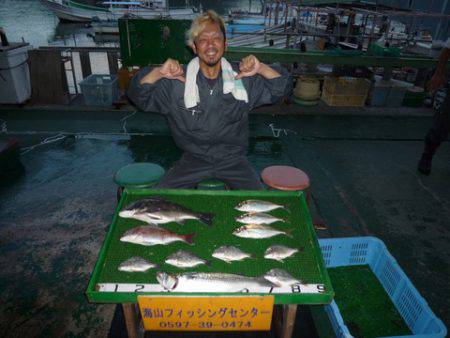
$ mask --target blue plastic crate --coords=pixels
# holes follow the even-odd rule
[[[118,86],[117,79],[116,75],[91,74],[82,81],[80,83],[80,87],[83,94],[86,105],[97,106],[111,106],[113,102],[117,100],[118,96]]]
[[[439,338],[446,336],[447,330],[440,319],[436,317],[424,299],[419,293],[388,250],[382,241],[374,237],[354,237],[350,238],[342,238],[320,239],[319,242],[326,267],[333,267],[357,265],[369,265],[371,269],[379,280],[392,301],[414,335],[401,337]],[[333,301],[330,305],[324,306],[337,337],[352,337],[342,318],[337,304]]]

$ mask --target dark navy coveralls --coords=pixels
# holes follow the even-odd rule
[[[250,110],[258,106],[274,103],[289,93],[292,88],[292,81],[287,71],[281,67],[273,67],[282,75],[277,78],[268,80],[259,75],[241,79],[248,94],[249,102],[237,100],[231,94],[223,94],[223,84],[221,72],[214,86],[210,88],[207,80],[200,69],[197,76],[197,85],[199,89],[200,101],[196,107],[186,109],[184,102],[184,85],[181,81],[162,78],[153,84],[140,84],[140,80],[152,70],[146,66],[132,78],[127,95],[141,110],[157,112],[165,115],[177,146],[181,148],[184,152],[181,158],[161,179],[157,188],[181,188],[192,189],[201,181],[208,178],[215,178],[221,180],[232,189],[239,189],[258,190],[263,189],[259,176],[252,168],[246,157],[249,135],[248,118]],[[232,63],[233,69],[239,73],[238,66]]]
[[[435,113],[433,125],[426,135],[426,145],[428,145],[429,151],[433,155],[436,149],[440,144],[446,140],[450,132],[450,87],[447,91],[446,97],[439,110]]]

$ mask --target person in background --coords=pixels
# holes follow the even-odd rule
[[[428,132],[426,136],[424,150],[420,159],[417,168],[419,172],[425,175],[429,175],[431,171],[433,157],[436,151],[442,142],[445,141],[449,134],[450,128],[450,96],[448,91],[446,97],[441,107],[441,109],[437,110],[434,118],[434,122],[432,128]],[[448,38],[444,47],[440,55],[436,69],[431,79],[427,85],[428,89],[432,92],[435,92],[445,84],[445,79],[444,74],[445,68],[450,56],[450,38]]]
[[[221,180],[231,189],[241,189],[258,190],[263,189],[259,176],[253,169],[246,157],[249,134],[248,120],[249,111],[255,107],[276,102],[288,93],[293,86],[289,73],[282,67],[275,68],[262,63],[253,55],[246,56],[239,64],[229,63],[223,56],[227,47],[225,26],[222,18],[213,11],[208,11],[195,18],[187,35],[187,43],[197,56],[184,69],[177,60],[169,59],[161,66],[152,69],[145,67],[132,78],[128,91],[128,97],[140,108],[146,111],[158,112],[166,116],[173,137],[176,143],[184,152],[181,158],[161,179],[156,188],[195,188],[200,181],[210,178]]]

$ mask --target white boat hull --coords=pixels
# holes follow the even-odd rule
[[[78,22],[88,22],[94,19],[105,21],[117,20],[127,14],[146,19],[152,19],[165,17],[169,17],[173,19],[192,19],[194,16],[192,9],[180,9],[167,11],[160,9],[151,9],[140,8],[136,10],[116,9],[112,11],[106,10],[98,10],[73,7],[61,4],[51,0],[42,0],[46,7],[54,13],[60,20]]]

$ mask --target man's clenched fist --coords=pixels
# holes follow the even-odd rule
[[[240,79],[244,77],[247,77],[252,76],[256,74],[260,71],[261,67],[261,63],[254,55],[250,55],[244,58],[243,58],[239,65],[239,67],[240,73],[234,78],[236,79]]]
[[[160,75],[165,78],[170,79],[175,79],[180,81],[185,82],[184,74],[184,70],[183,69],[177,60],[175,60],[168,58],[164,63],[159,69]]]

